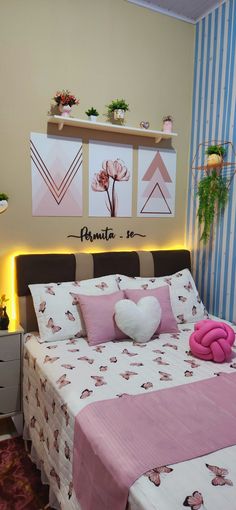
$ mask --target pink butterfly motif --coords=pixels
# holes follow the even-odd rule
[[[108,367],[106,366],[100,366],[99,369],[102,373],[103,372],[107,371]]]
[[[164,361],[163,361],[161,357],[158,357],[152,360],[155,362],[156,362],[160,365],[169,365],[169,363]]]
[[[155,278],[151,278],[148,280],[152,283],[155,283],[156,279]]]
[[[182,277],[182,273],[179,272],[174,275],[177,277]]]
[[[220,468],[216,466],[208,464],[206,464],[206,467],[215,475],[216,475],[212,480],[211,482],[213,486],[225,486],[223,485],[233,486],[233,482],[230,480],[225,478],[226,475],[228,475],[228,470],[224,468]]]
[[[148,284],[142,284],[141,287],[143,290],[147,290],[148,288]]]
[[[65,441],[64,453],[66,458],[66,459],[70,460],[70,449],[67,442]]]
[[[137,353],[133,353],[128,351],[129,350],[125,348],[122,352],[124,354],[126,354],[131,357],[136,356],[137,356]]]
[[[174,344],[169,343],[165,343],[164,345],[163,343],[163,347],[169,347],[175,350],[178,350],[178,347]]]
[[[184,285],[184,287],[189,293],[192,289],[193,291],[193,288],[191,282],[189,281],[187,285]]]
[[[99,346],[98,346],[92,350],[99,353],[101,353],[103,352],[103,349],[105,349],[105,346],[101,345]]]
[[[67,376],[68,375],[64,374],[56,381],[56,385],[57,384],[59,385],[59,389],[60,389],[69,384],[71,384],[71,381],[67,380]]]
[[[73,349],[68,349],[68,352],[72,352],[73,353],[78,352],[81,350],[79,349],[75,349],[77,348]]]
[[[68,495],[68,499],[70,499],[72,495],[73,487],[73,482],[70,482],[69,485]]]
[[[230,368],[236,369],[236,363],[235,362],[230,364]]]
[[[185,319],[183,314],[179,314],[178,316],[177,314],[177,319],[179,320],[181,324],[185,324],[187,321]]]
[[[193,371],[186,370],[184,373],[185,378],[186,377],[190,377],[193,376]]]
[[[171,381],[172,379],[172,378],[171,374],[165,372],[159,371],[160,376],[161,374],[160,380],[163,381]]]
[[[194,305],[192,308],[192,314],[194,317],[197,313],[197,307]]]
[[[103,289],[108,288],[108,285],[104,282],[101,282],[101,283],[94,286],[100,289],[101,290],[105,290]]]
[[[56,472],[54,468],[52,468],[50,472],[50,475],[54,478],[56,479],[57,485],[60,490],[60,478]]]
[[[76,338],[69,338],[69,341],[65,344],[68,345],[75,345],[77,342]]]
[[[85,361],[89,363],[89,364],[93,364],[94,363],[94,359],[91,359],[86,356],[81,357],[77,358],[77,360]]]
[[[58,441],[59,431],[60,430],[56,429],[53,434],[54,436],[54,441],[53,445],[55,449],[57,452],[58,454],[59,452],[59,448]]]
[[[74,316],[68,309],[65,313],[65,314],[68,319],[68,320],[73,321],[75,321],[75,317]]]
[[[172,285],[171,280],[171,278],[164,278],[164,280],[167,284],[171,286]]]
[[[202,505],[204,504],[203,498],[201,493],[197,491],[194,491],[191,496],[187,496],[183,503],[183,506],[186,506],[191,508],[191,510],[200,510]]]
[[[57,345],[51,345],[46,347],[48,348],[46,349],[52,350],[50,349],[55,349],[59,346]]]
[[[83,399],[88,397],[94,392],[91,390],[86,389],[84,390],[83,390],[81,394],[80,399]]]
[[[46,291],[45,292],[51,295],[55,295],[55,292],[53,290],[53,286],[45,286]]]
[[[82,331],[83,330],[78,331],[74,336],[74,338],[81,338],[83,336]]]
[[[98,386],[101,386],[107,384],[104,380],[105,379],[101,376],[92,376],[90,377],[96,381],[95,384],[96,388]]]
[[[41,391],[46,391],[46,387],[47,379],[46,377],[43,381],[40,377],[40,381]]]
[[[191,368],[196,368],[200,366],[202,366],[194,360],[183,360],[187,363],[190,364]]]
[[[120,374],[121,376],[122,377],[127,380],[129,380],[131,376],[138,375],[136,372],[129,371],[125,371],[125,372]]]
[[[44,407],[44,417],[46,421],[47,423],[49,418],[48,412],[45,406]]]
[[[153,470],[150,470],[145,473],[145,477],[146,475],[152,483],[158,487],[159,487],[161,483],[161,479],[160,475],[163,473],[169,473],[173,471],[173,468],[170,468],[166,466],[162,466],[162,467],[151,469]]]
[[[186,303],[187,298],[183,296],[178,296],[178,300],[184,303],[185,301]]]
[[[163,354],[161,355],[165,354],[165,352],[158,349],[151,351],[158,354]]]
[[[40,407],[39,395],[39,391],[37,387],[35,393],[36,403],[37,401],[37,407]]]
[[[46,301],[42,301],[39,306],[38,312],[44,313],[44,312],[46,308]]]
[[[69,293],[72,297],[73,298],[72,305],[76,305],[79,304],[79,295],[75,293],[69,292]]]
[[[55,410],[56,404],[54,399],[52,403],[52,408],[53,414],[55,414]]]
[[[117,358],[115,357],[110,357],[110,362],[112,363],[116,363],[117,362]]]
[[[180,334],[179,333],[175,333],[170,335],[172,337],[170,338],[177,339],[178,341]]]
[[[150,382],[145,382],[147,383],[144,383],[140,386],[146,390],[152,388],[153,386],[154,385]]]
[[[127,393],[123,393],[115,395],[120,398],[124,397],[125,396],[129,396],[129,394]]]
[[[143,366],[143,363],[141,362],[134,362],[130,363],[130,366],[137,366],[138,367]]]
[[[68,426],[69,422],[69,414],[67,408],[67,404],[62,404],[61,407],[61,409],[65,417],[66,421],[66,426]]]
[[[47,355],[46,355],[44,359],[44,363],[53,363],[59,359],[61,358],[59,357],[51,357]]]
[[[72,370],[76,367],[75,366],[68,364],[62,364],[61,366],[66,369],[71,370]]]
[[[61,327],[59,326],[54,325],[54,322],[52,318],[49,318],[48,322],[46,326],[46,327],[51,329],[52,331],[52,333],[56,333],[60,331],[61,329]]]

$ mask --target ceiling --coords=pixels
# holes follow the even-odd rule
[[[128,0],[128,2],[134,3],[140,6],[148,8],[152,10],[157,11],[170,16],[175,17],[182,19],[191,23],[196,23],[197,21],[219,5],[223,3],[224,0],[218,1],[220,0]]]

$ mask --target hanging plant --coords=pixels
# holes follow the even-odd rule
[[[212,225],[213,224],[216,212],[224,209],[228,199],[228,184],[226,180],[222,178],[222,176],[218,174],[216,170],[213,170],[211,174],[206,176],[199,182],[197,194],[199,198],[199,203],[197,215],[200,226],[203,224],[203,229],[200,240],[201,240],[206,244],[209,239]]]

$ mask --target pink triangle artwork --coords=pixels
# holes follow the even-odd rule
[[[137,209],[137,217],[173,217],[175,214],[175,191],[176,169],[176,153],[172,150],[159,150],[152,148],[139,147],[138,156],[138,186]]]
[[[32,175],[32,212],[33,216],[82,216],[83,211],[82,206],[82,139],[66,138],[38,133],[31,133],[30,142],[31,167]]]

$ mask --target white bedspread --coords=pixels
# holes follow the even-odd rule
[[[91,348],[83,338],[60,342],[39,344],[37,337],[31,334],[25,335],[24,367],[23,374],[23,392],[25,423],[25,437],[30,437],[42,466],[62,510],[81,510],[73,491],[72,470],[73,435],[74,417],[87,403],[113,397],[122,398],[123,393],[138,394],[217,376],[222,372],[231,373],[236,370],[236,347],[233,347],[233,360],[229,363],[218,364],[194,359],[189,352],[188,340],[194,324],[179,325],[180,333],[171,335],[164,334],[146,344],[136,344],[131,341],[105,343]],[[236,510],[236,446],[186,462],[171,466],[158,471],[154,470],[138,479],[130,489],[129,502],[129,510],[178,510],[187,507],[194,509],[217,510]],[[196,420],[200,419],[196,409]]]

